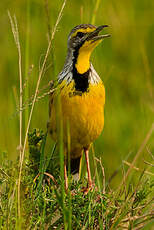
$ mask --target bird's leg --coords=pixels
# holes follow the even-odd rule
[[[64,172],[65,186],[65,190],[67,193],[68,189],[68,181],[67,172],[66,163],[66,159],[64,159]]]
[[[89,150],[88,149],[84,149],[86,162],[88,175],[88,188],[91,189],[92,187],[92,182],[90,169],[89,158]]]

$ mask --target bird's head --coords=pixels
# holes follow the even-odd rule
[[[95,47],[105,38],[109,37],[111,35],[107,34],[103,35],[99,35],[100,31],[104,30],[102,29],[109,26],[105,25],[104,25],[96,27],[96,26],[89,24],[82,24],[73,28],[69,35],[68,40],[68,51],[73,51],[73,56],[76,68],[79,73],[82,74],[88,70],[90,65],[90,56]]]

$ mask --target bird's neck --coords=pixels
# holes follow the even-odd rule
[[[74,66],[79,74],[81,74],[81,75],[85,73],[89,70],[90,66],[90,58],[92,51],[92,49],[89,49],[89,47],[82,45],[84,46],[78,47],[76,48],[73,53],[74,61],[73,59],[74,65]]]
[[[91,53],[89,52],[80,52],[78,55],[75,65],[75,69],[76,68],[78,73],[80,74],[84,74],[85,73],[89,70],[90,66],[90,57]]]
[[[72,52],[72,69],[73,79],[75,83],[75,88],[77,91],[81,91],[83,93],[88,91],[89,86],[89,82],[90,64],[90,58],[89,54],[85,54],[84,52],[80,52],[80,48],[76,49]]]

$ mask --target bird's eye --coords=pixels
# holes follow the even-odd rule
[[[84,36],[84,33],[80,32],[78,32],[77,35],[80,39],[81,38]]]

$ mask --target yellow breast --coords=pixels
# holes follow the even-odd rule
[[[64,137],[64,145],[67,146],[67,124],[69,123],[70,130],[71,148],[71,158],[75,158],[81,155],[83,148],[89,148],[91,143],[99,136],[103,128],[104,122],[104,114],[105,94],[105,90],[102,82],[101,81],[97,84],[90,84],[88,92],[82,93],[82,94],[78,91],[73,91],[74,87],[72,82],[68,86],[64,81],[63,84],[65,85],[62,89],[60,94],[61,102],[61,107],[63,123]],[[56,127],[56,114],[55,101],[53,97],[53,102],[51,106],[51,115],[49,123],[49,128],[52,138],[55,139],[57,138],[56,133],[57,128]]]

